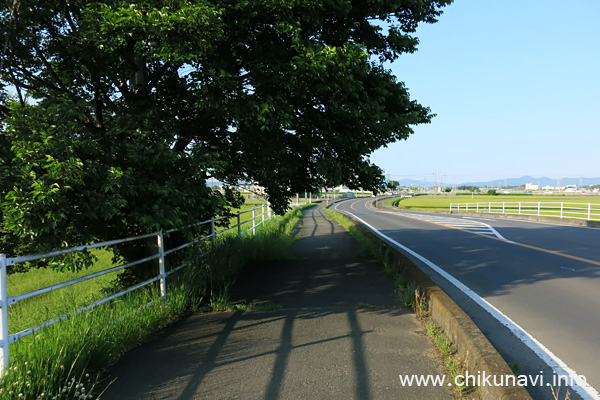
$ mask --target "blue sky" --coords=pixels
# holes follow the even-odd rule
[[[445,11],[436,24],[420,26],[416,34],[420,40],[419,51],[402,56],[389,67],[408,88],[412,98],[429,107],[437,114],[431,124],[414,127],[415,132],[408,140],[395,143],[372,154],[370,159],[394,179],[408,178],[432,181],[435,172],[438,180],[445,175],[448,183],[492,180],[529,175],[536,177],[600,177],[600,22],[600,0],[548,1],[518,0],[455,0]]]

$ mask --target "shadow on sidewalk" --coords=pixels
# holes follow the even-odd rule
[[[118,378],[101,399],[174,399],[181,400],[204,399],[358,399],[415,397],[412,389],[401,386],[398,374],[428,374],[436,368],[432,359],[430,341],[417,332],[421,329],[410,311],[399,308],[392,283],[378,264],[374,261],[357,256],[357,244],[347,231],[324,218],[322,210],[318,207],[306,211],[300,231],[302,237],[294,244],[293,250],[297,258],[293,261],[264,263],[248,267],[238,279],[233,292],[233,301],[251,303],[269,303],[282,305],[282,310],[201,314],[193,315],[167,329],[163,334],[125,355],[111,373]],[[447,398],[447,392],[442,388],[440,392],[419,392],[429,398]]]
[[[170,399],[187,400],[209,398],[238,398],[231,393],[245,393],[241,398],[264,399],[290,398],[290,385],[298,392],[295,381],[312,382],[310,386],[302,385],[307,395],[314,391],[315,398],[324,398],[318,393],[329,385],[356,399],[370,399],[372,389],[365,340],[366,335],[377,335],[373,329],[363,330],[360,319],[384,316],[397,317],[407,312],[400,309],[381,309],[359,310],[353,308],[332,310],[286,310],[267,312],[242,312],[196,315],[189,317],[184,326],[174,326],[147,344],[128,353],[113,371],[115,376],[127,376],[127,381],[116,381],[101,399]]]

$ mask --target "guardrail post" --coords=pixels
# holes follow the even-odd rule
[[[237,214],[237,221],[238,233],[238,237],[241,237],[242,233],[241,232],[241,214],[239,211]]]
[[[469,208],[469,203],[466,203],[466,211],[468,214]]]
[[[165,257],[164,238],[162,230],[157,234],[157,240],[159,256],[158,261],[159,266],[160,286],[160,295],[163,299],[166,295],[166,282],[165,261]]]
[[[212,217],[211,220],[211,241],[214,246],[216,238],[215,221],[215,217]]]
[[[262,205],[261,208],[261,215],[262,217],[261,224],[264,224],[265,220],[265,216],[266,212],[264,208],[265,208],[265,205]]]
[[[588,221],[592,220],[591,219],[591,203],[588,203]]]
[[[541,202],[538,202],[538,218],[541,214]]]
[[[9,351],[8,318],[8,300],[6,279],[7,271],[7,259],[5,254],[0,254],[0,303],[1,308],[0,323],[0,339],[1,343],[0,348],[0,373],[9,366]]]
[[[256,219],[255,213],[255,209],[257,208],[253,208],[252,211],[252,231],[253,237],[256,233],[255,232],[256,225],[256,222],[255,217]]]
[[[477,202],[476,205],[476,213],[479,213],[479,202]]]
[[[563,208],[564,202],[561,202],[560,215],[561,220],[563,217]]]
[[[488,208],[488,212],[491,213],[491,202],[489,202]]]
[[[269,203],[268,205],[267,203],[266,208],[267,206],[268,215],[268,219],[271,219],[272,217],[272,210]]]
[[[505,214],[505,202],[503,202],[502,205],[502,214]]]
[[[521,202],[518,202],[518,215],[521,215]]]

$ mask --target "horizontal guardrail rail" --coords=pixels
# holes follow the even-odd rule
[[[600,221],[600,203],[554,202],[477,202],[473,203],[450,203],[450,212],[467,212],[497,214],[507,214],[531,216],[546,217],[577,219],[591,221]]]
[[[274,216],[269,204],[254,208],[236,213],[232,217],[228,216],[213,218],[196,224],[164,231],[153,232],[143,235],[73,247],[68,249],[54,251],[42,254],[38,254],[15,257],[8,257],[4,254],[0,254],[0,372],[9,365],[9,344],[13,343],[24,337],[78,313],[107,302],[158,281],[160,286],[160,298],[164,298],[166,294],[166,277],[187,266],[183,264],[165,272],[165,257],[194,244],[209,239],[214,243],[217,236],[226,232],[237,229],[237,236],[240,237],[251,232],[255,235],[257,228]],[[7,267],[15,264],[34,261],[99,248],[108,247],[118,244],[146,239],[156,237],[157,253],[147,257],[67,281],[14,296],[7,296]],[[9,335],[8,306],[13,305],[23,300],[125,269],[152,260],[158,260],[158,274],[152,278],[116,293],[79,308],[73,314],[63,314],[17,333]],[[196,228],[210,223],[210,233],[204,236],[170,249],[165,249],[164,234],[168,234],[185,229]],[[219,230],[216,229],[216,222],[237,217],[237,224]],[[242,221],[242,215],[252,213],[251,217]]]

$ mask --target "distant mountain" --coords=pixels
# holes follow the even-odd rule
[[[510,178],[488,181],[482,181],[457,183],[456,186],[496,187],[515,186],[521,186],[529,183],[542,185],[540,187],[549,186],[555,187],[558,186],[558,180],[545,177],[538,177],[525,176],[518,178]],[[588,185],[600,184],[600,178],[563,178],[559,181],[561,186],[574,185],[580,186],[581,184]],[[433,179],[421,180],[403,179],[399,181],[402,186],[429,187],[433,187],[434,183]],[[451,182],[445,182],[444,186],[449,187],[455,185]],[[438,180],[437,185],[441,187],[442,183]]]

